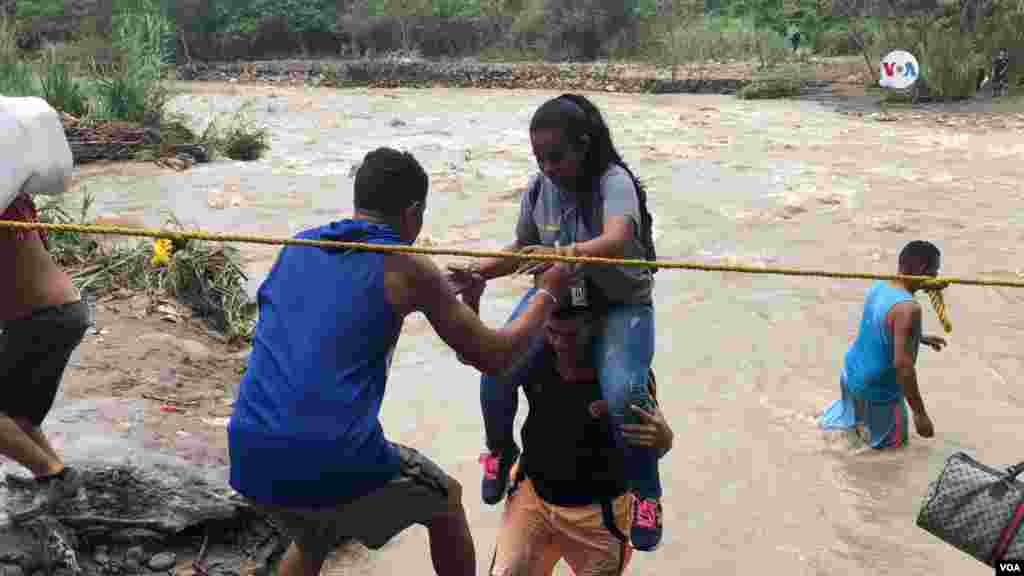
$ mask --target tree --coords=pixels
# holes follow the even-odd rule
[[[431,14],[433,10],[432,0],[384,0],[384,9],[386,14],[395,18],[399,26],[401,37],[401,43],[403,51],[409,51],[413,49],[412,30],[417,19]]]
[[[860,16],[860,3],[856,0],[832,0],[834,13],[848,22],[848,31],[850,38],[861,52],[863,56],[867,69],[875,83],[879,80],[879,71],[873,63],[870,54],[866,34],[863,28],[863,20]]]

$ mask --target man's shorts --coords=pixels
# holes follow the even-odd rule
[[[859,397],[854,398],[857,421],[863,424],[858,430],[861,439],[875,449],[903,447],[907,445],[909,437],[908,428],[908,411],[905,401],[901,398],[893,402],[878,403],[865,400]]]
[[[38,309],[28,317],[6,322],[0,335],[0,373],[2,377],[3,387],[0,391],[0,412],[10,417],[28,419],[35,427],[41,424],[52,407],[65,369],[73,351],[81,342],[90,324],[90,313],[86,303],[79,301],[62,305]]]
[[[371,549],[379,549],[400,532],[414,524],[426,525],[434,518],[454,509],[449,488],[451,479],[440,467],[414,449],[400,444],[395,444],[400,456],[401,472],[386,485],[363,497],[338,507],[308,509],[273,506],[253,503],[256,508],[265,512],[302,550],[331,551],[351,540],[358,540]]]
[[[906,446],[909,438],[908,426],[909,420],[905,399],[901,398],[891,402],[872,402],[852,393],[847,387],[845,378],[840,378],[841,398],[835,401],[821,416],[820,423],[824,429],[843,430],[855,430],[860,438],[871,447],[877,449],[892,448]]]
[[[617,576],[622,574],[631,554],[628,544],[618,538],[606,527],[601,506],[597,504],[579,507],[562,507],[549,504],[537,495],[529,478],[519,481],[517,489],[508,497],[490,571],[490,576],[530,576],[551,574],[558,559],[565,559],[576,576]],[[614,521],[621,533],[628,534],[632,508],[632,496],[624,493],[612,502]]]

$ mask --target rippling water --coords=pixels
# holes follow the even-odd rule
[[[945,352],[921,351],[919,368],[922,391],[938,433],[929,441],[914,436],[906,450],[880,455],[815,427],[815,416],[838,395],[838,365],[856,328],[866,282],[663,270],[656,278],[658,393],[678,437],[673,452],[662,461],[666,522],[665,545],[654,554],[635,554],[630,574],[718,573],[964,575],[991,572],[914,526],[927,485],[953,451],[964,450],[993,465],[1009,465],[1021,458],[1019,425],[1024,393],[1012,377],[1020,368],[1021,292],[954,286],[947,295],[954,331]],[[661,257],[890,273],[901,245],[917,237],[932,239],[944,252],[944,272],[958,275],[1019,273],[1017,244],[1024,150],[1012,132],[979,136],[844,117],[812,102],[746,102],[727,97],[597,94],[621,152],[649,186]],[[184,222],[213,230],[285,235],[351,213],[352,169],[367,151],[382,144],[413,151],[431,175],[425,238],[443,246],[497,247],[512,239],[519,189],[534,168],[526,128],[533,109],[555,93],[470,90],[332,90],[204,84],[177,98],[172,106],[198,116],[243,106],[273,130],[269,156],[253,164],[221,161],[180,173],[150,167],[86,167],[79,182],[97,196],[97,211],[159,226],[169,210]],[[463,483],[482,574],[490,560],[500,510],[480,504],[477,453],[482,445],[477,374],[457,361],[418,315],[407,321],[382,418],[391,438],[420,447]],[[431,574],[425,530],[408,531],[345,573]],[[520,280],[497,281],[485,294],[484,318],[493,325],[504,321],[525,285]],[[273,249],[244,247],[254,288],[273,260]],[[927,332],[940,330],[924,298]]]

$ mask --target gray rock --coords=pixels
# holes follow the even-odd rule
[[[176,554],[194,553],[193,545],[171,548],[183,531],[212,524],[233,526],[230,531],[209,529],[211,550],[230,541],[228,555],[254,549],[268,541],[284,538],[228,487],[226,466],[199,459],[188,461],[178,454],[161,453],[141,427],[124,428],[124,423],[133,423],[145,407],[140,401],[95,398],[60,405],[50,414],[50,432],[67,438],[63,451],[81,476],[82,488],[75,497],[60,502],[50,511],[23,523],[13,523],[5,512],[8,499],[21,497],[28,487],[0,482],[0,576],[6,576],[3,565],[19,565],[26,575],[45,569],[48,575],[67,573],[79,576],[145,574],[174,567]],[[7,473],[19,471],[17,465],[0,460],[0,479]],[[169,558],[154,552],[172,552]],[[213,551],[208,560],[216,561]]]
[[[24,524],[15,524],[5,517],[0,517],[0,548],[8,554],[20,552],[25,557],[21,565],[40,566],[52,561],[74,570],[78,568],[77,549],[80,534],[93,541],[102,541],[129,529],[142,529],[150,533],[170,535],[179,533],[189,527],[212,521],[233,519],[239,511],[227,483],[221,485],[202,475],[199,469],[186,463],[165,462],[142,465],[71,461],[81,473],[83,488],[79,498],[59,502],[52,512]],[[97,563],[104,564],[110,561],[110,553],[101,553],[94,556]]]
[[[111,542],[118,544],[129,545],[136,545],[165,539],[166,535],[150,530],[138,528],[130,528],[116,532],[111,535]],[[142,557],[140,548],[140,558]]]
[[[213,354],[208,347],[198,341],[187,339],[180,339],[174,335],[163,333],[148,333],[139,336],[138,340],[142,342],[148,342],[159,345],[171,345],[175,346],[180,350],[191,360],[196,361],[207,360],[211,358]]]
[[[148,564],[149,568],[155,571],[161,571],[168,570],[174,566],[177,559],[175,554],[170,552],[163,552],[155,555],[151,558]]]
[[[195,340],[184,339],[176,341],[178,346],[191,361],[203,361],[212,358],[213,354],[207,346]]]
[[[126,561],[138,563],[145,557],[145,552],[142,546],[135,546],[128,549],[125,553]]]

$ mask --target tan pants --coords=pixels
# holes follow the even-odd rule
[[[597,504],[581,507],[562,507],[549,504],[537,495],[529,478],[519,482],[517,490],[507,500],[490,572],[491,576],[546,576],[551,574],[559,559],[565,559],[577,576],[620,576],[631,555],[631,548],[611,533],[604,524],[601,507]],[[632,496],[625,494],[615,499],[612,505],[616,525],[624,534],[628,534],[632,508]]]

